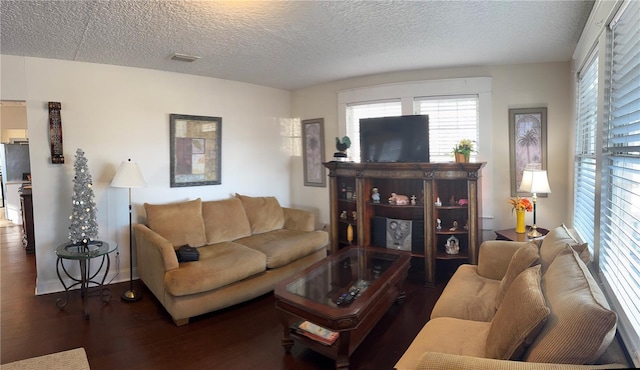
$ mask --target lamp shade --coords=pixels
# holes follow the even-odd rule
[[[518,191],[533,193],[551,193],[546,170],[524,170],[520,187]]]
[[[146,183],[136,162],[132,162],[130,159],[127,161],[123,161],[117,171],[111,183],[111,187],[132,188],[138,188],[145,187]]]

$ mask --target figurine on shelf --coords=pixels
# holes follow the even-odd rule
[[[357,218],[357,213],[356,211],[352,211],[352,218],[355,222]]]
[[[389,203],[393,205],[409,205],[409,197],[405,195],[399,195],[395,193],[391,193],[391,197],[389,199]]]
[[[468,200],[463,198],[464,199],[459,199],[458,201],[458,205],[462,206],[464,205],[468,205]]]
[[[380,203],[380,196],[378,188],[374,187],[372,190],[372,194],[371,196],[373,203]]]
[[[449,203],[449,205],[454,206],[452,205],[456,205],[456,201],[454,196],[453,194],[450,198]]]
[[[447,254],[454,255],[459,253],[459,240],[453,236],[450,236],[447,240],[446,244],[445,245],[445,250]]]
[[[339,219],[346,219],[347,217],[347,211],[342,211],[339,217],[341,218]]]
[[[452,226],[449,230],[451,231],[455,231],[457,230],[459,226],[458,222],[454,220]]]
[[[437,224],[436,228],[437,230],[441,230],[442,229],[441,225],[441,221],[442,222],[440,218],[437,219]]]
[[[464,229],[467,230],[469,229],[469,221],[468,218],[465,224]]]
[[[348,200],[352,200],[353,198],[353,192],[351,187],[347,187],[346,192],[346,199]]]
[[[440,198],[441,197],[437,197],[436,202],[433,204],[437,207],[441,207],[442,205]]]
[[[417,197],[414,195],[412,195],[411,198],[411,205],[416,205],[416,201]]]

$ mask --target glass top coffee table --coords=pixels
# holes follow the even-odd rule
[[[349,357],[392,304],[397,301],[401,302],[406,297],[400,286],[405,279],[409,268],[410,254],[406,252],[374,247],[365,248],[349,247],[313,265],[276,285],[275,291],[276,307],[280,310],[283,327],[282,345],[288,353],[296,340],[313,350],[336,360],[336,369],[346,369],[349,365]],[[327,340],[310,334],[299,327],[304,321],[323,328],[331,339]]]

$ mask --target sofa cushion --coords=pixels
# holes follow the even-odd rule
[[[546,324],[538,336],[523,357],[525,361],[535,362],[577,364],[590,364],[597,360],[611,343],[615,335],[617,320],[616,313],[611,310],[604,296],[586,266],[572,248],[566,247],[557,255],[542,278],[542,288],[551,311]]]
[[[249,247],[259,251],[266,255],[267,268],[271,269],[281,267],[306,256],[312,254],[316,251],[325,247],[328,243],[328,233],[321,231],[306,232],[284,229],[280,229],[235,240],[235,242]]]
[[[470,356],[477,357],[483,357],[486,350],[485,345],[488,332],[491,324],[489,322],[471,321],[445,317],[440,317],[427,322],[415,338],[394,367],[396,369],[415,369],[420,357],[423,353],[428,351]]]
[[[450,317],[469,320],[490,322],[494,316],[496,312],[495,304],[497,291],[500,284],[500,280],[487,279],[481,276],[477,273],[477,266],[465,264],[458,267],[458,268],[447,284],[440,297],[437,301],[431,313],[431,319],[439,317]]]
[[[577,253],[583,252],[586,247],[585,243],[577,242],[568,231],[564,224],[551,230],[543,239],[540,248],[540,259],[542,267],[542,274],[544,275],[549,266],[553,261],[554,259],[565,247],[568,243],[573,248],[579,252]],[[588,247],[587,252],[588,254]]]
[[[208,291],[234,283],[243,279],[265,271],[266,267],[266,255],[242,245],[231,242],[223,242],[216,244],[199,247],[200,259],[192,262],[180,263],[179,268],[166,272],[164,282],[167,292],[175,296],[181,296]]]
[[[546,305],[540,284],[540,265],[526,269],[518,275],[509,288],[491,323],[487,338],[486,349],[486,357],[491,358],[509,360],[516,360],[520,358],[526,346],[530,345],[543,326],[550,312]]]
[[[262,233],[283,228],[285,220],[283,211],[279,203],[275,197],[253,197],[236,194],[236,196],[241,200],[251,227],[251,234],[257,234]]]
[[[516,251],[513,255],[510,261],[505,274],[500,283],[496,296],[496,308],[499,308],[508,290],[512,283],[521,272],[534,265],[539,263],[539,256],[538,247],[533,243],[527,243]]]
[[[208,201],[202,202],[202,214],[205,226],[207,244],[213,244],[226,241],[230,241],[251,235],[251,228],[246,214],[244,208],[240,199],[234,197],[229,199],[214,201]]]
[[[202,215],[202,203],[200,197],[195,200],[176,203],[153,205],[154,204],[144,203],[149,228],[168,240],[173,245],[175,249],[187,244],[193,247],[199,247],[206,244],[205,230]]]

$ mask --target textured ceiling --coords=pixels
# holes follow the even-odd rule
[[[258,1],[154,1],[128,0],[96,1],[1,1],[1,37],[0,50],[1,54],[50,58],[119,65],[179,72],[233,80],[286,89],[294,89],[345,78],[386,72],[426,68],[569,61],[594,2],[590,1]],[[172,53],[183,53],[202,57],[193,64],[169,60]]]

